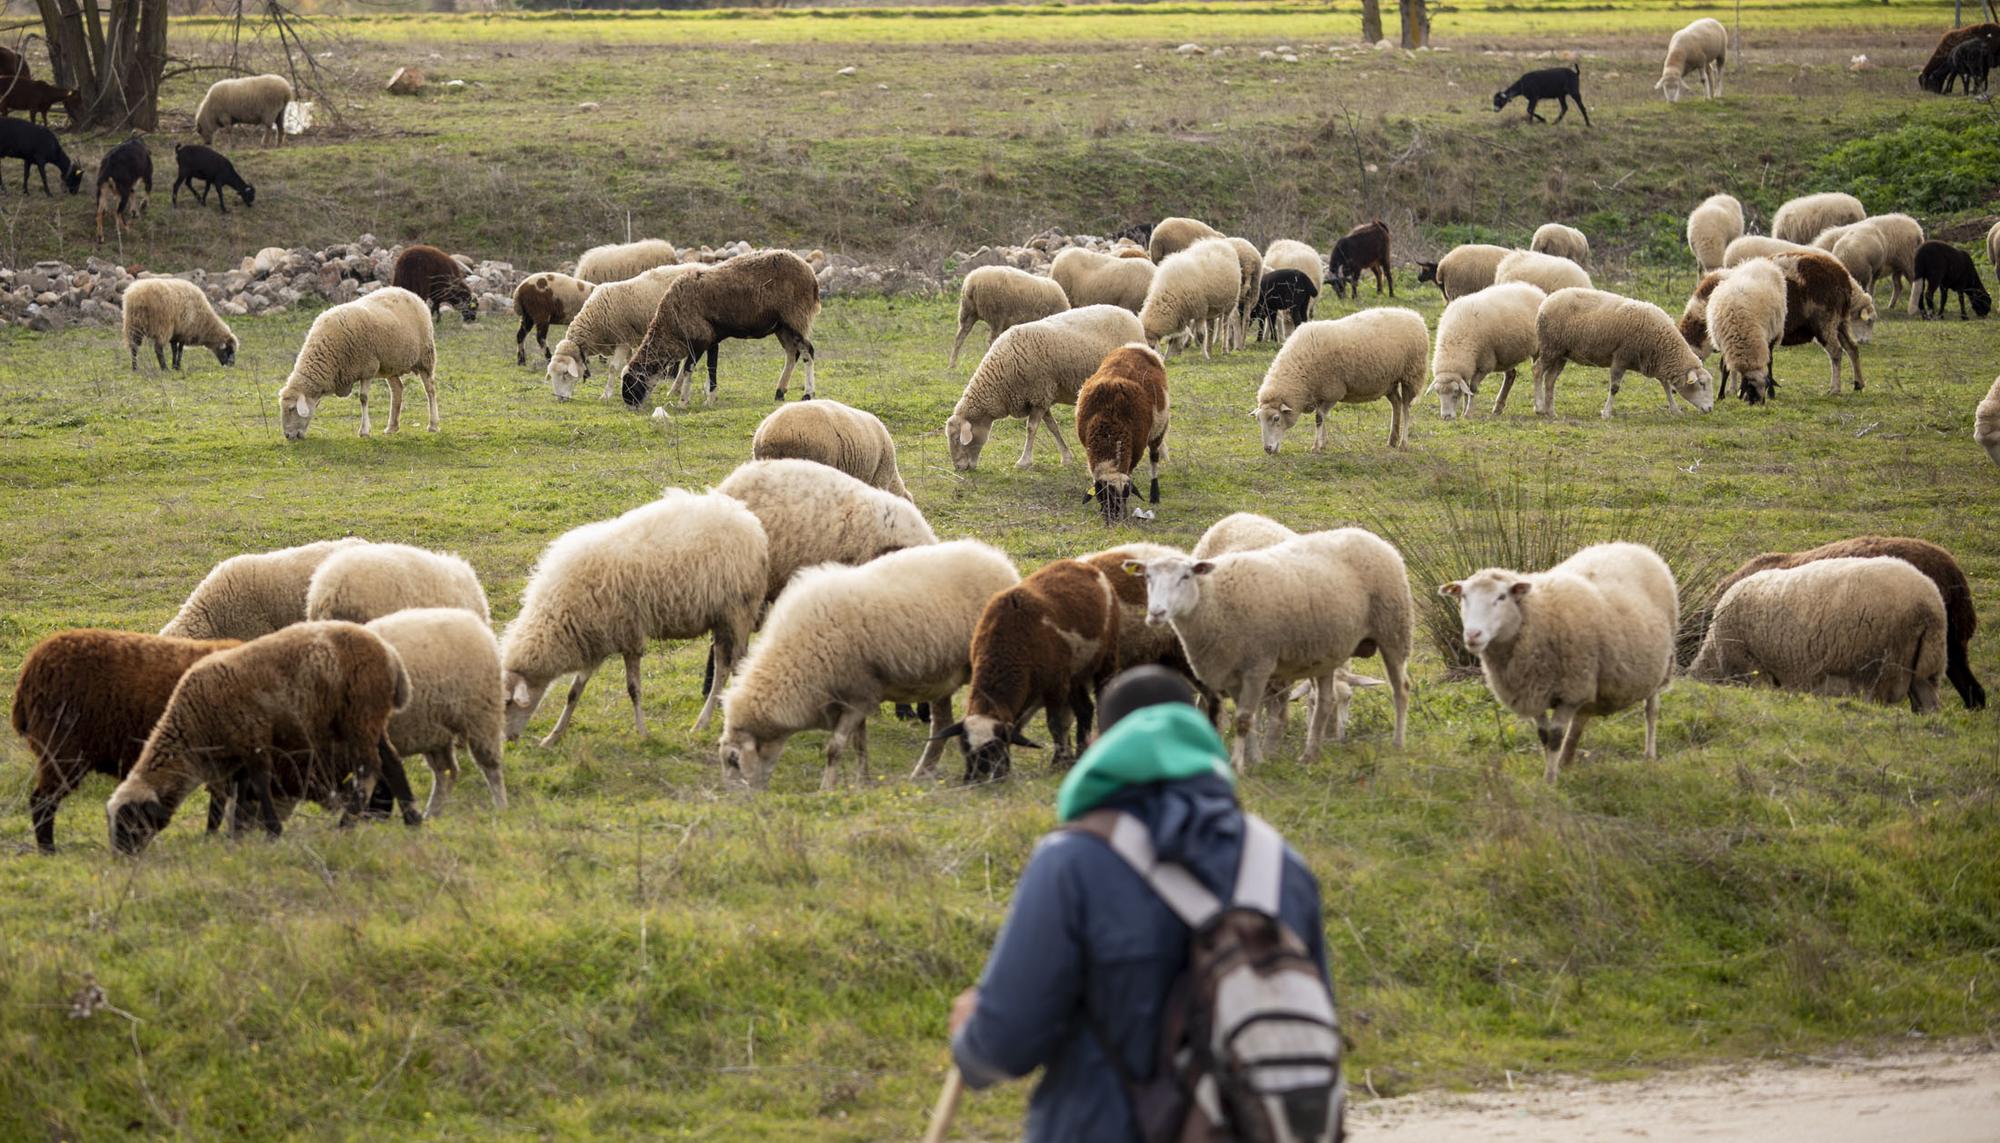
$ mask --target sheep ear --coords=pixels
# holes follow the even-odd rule
[[[1525,580],[1520,580],[1511,585],[1509,589],[1509,595],[1517,600],[1529,593],[1532,587],[1532,582]]]
[[[531,699],[530,689],[524,679],[517,678],[511,691],[510,700],[515,706],[526,706]]]
[[[1146,573],[1146,566],[1144,562],[1128,559],[1121,562],[1121,568],[1128,576],[1143,577]]]
[[[1191,573],[1198,576],[1207,575],[1213,571],[1216,565],[1213,560],[1201,560],[1192,564],[1190,568]]]
[[[310,417],[313,412],[313,408],[309,400],[304,395],[297,398],[295,405],[295,410],[298,416],[303,417]]]
[[[1009,725],[1006,734],[1006,739],[1010,744],[1029,749],[1043,749],[1042,744],[1037,743],[1025,737],[1016,726]]]
[[[973,428],[969,420],[961,422],[959,433],[959,442],[961,446],[969,446],[973,440]]]
[[[1288,404],[1281,404],[1278,411],[1282,414],[1289,414],[1293,413],[1292,407]]]
[[[962,738],[966,735],[963,721],[959,721],[930,736],[930,740],[936,741],[954,738]]]
[[[1463,598],[1463,583],[1454,581],[1440,585],[1438,589],[1440,595],[1453,598]]]

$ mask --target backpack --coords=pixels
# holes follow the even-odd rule
[[[1148,828],[1130,815],[1108,810],[1085,814],[1072,828],[1098,837],[1129,865],[1190,929],[1189,961],[1167,1000],[1154,1076],[1136,1082],[1112,1043],[1093,1019],[1090,1030],[1127,1091],[1142,1139],[1149,1143],[1337,1143],[1344,1138],[1345,1087],[1341,1066],[1342,1043],[1331,990],[1300,938],[1278,916],[1285,847],[1274,827],[1246,813],[1245,843],[1231,900],[1222,903],[1183,866],[1158,861]]]

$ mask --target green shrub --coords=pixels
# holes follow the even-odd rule
[[[1937,121],[1907,123],[1899,128],[1846,142],[1826,153],[1815,167],[1816,181],[1849,190],[1875,211],[1894,209],[1922,213],[1939,213],[1972,209],[1992,199],[2000,188],[2000,121],[1983,112],[1957,115]]]

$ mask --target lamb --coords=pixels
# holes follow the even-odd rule
[[[1447,302],[1493,285],[1499,265],[1513,251],[1504,247],[1485,244],[1465,244],[1455,247],[1436,263],[1419,262],[1420,271],[1419,282],[1428,281],[1436,283]]]
[[[47,128],[19,120],[0,118],[0,160],[19,158],[22,163],[22,194],[29,194],[28,174],[31,166],[38,172],[46,197],[54,197],[47,180],[48,166],[55,165],[59,180],[70,194],[78,194],[84,174],[82,165],[71,159],[61,146],[55,134]],[[0,177],[0,193],[5,193],[4,177]]]
[[[1960,81],[1963,92],[1968,95],[1987,89],[1989,72],[2000,55],[1989,42],[1982,38],[1970,38],[1956,45],[1951,51],[1941,93],[1949,93],[1954,80]]]
[[[1439,319],[1431,363],[1432,387],[1439,395],[1441,418],[1451,420],[1462,412],[1470,416],[1480,381],[1490,373],[1504,372],[1503,389],[1511,389],[1519,364],[1533,361],[1537,351],[1536,320],[1546,294],[1527,281],[1499,284],[1450,301]]]
[[[1929,59],[1920,71],[1919,84],[1921,90],[1937,93],[1943,93],[1953,72],[1951,58],[1956,48],[1966,41],[1977,39],[1986,41],[1989,52],[2000,52],[2000,24],[1985,23],[1950,30],[1943,34]]]
[[[1312,246],[1296,240],[1280,238],[1270,242],[1263,253],[1262,262],[1266,273],[1282,270],[1298,271],[1316,285],[1323,281],[1327,271],[1327,263]],[[1308,305],[1307,316],[1309,321],[1316,306]]]
[[[654,377],[662,374],[675,382],[679,403],[684,406],[690,396],[696,360],[706,353],[708,376],[707,403],[713,403],[717,386],[717,363],[719,342],[733,338],[753,340],[775,335],[788,354],[773,399],[783,401],[793,368],[802,361],[805,369],[804,398],[815,396],[815,350],[809,334],[820,305],[818,280],[808,262],[787,250],[769,250],[742,255],[674,280],[663,295],[645,335],[622,374],[622,393],[626,406],[637,409],[650,393]]]
[[[482,621],[491,620],[487,599],[473,567],[460,557],[403,544],[377,543],[345,546],[325,556],[308,582],[305,600],[305,617],[310,620],[340,620],[364,624],[401,610],[417,608],[458,608],[478,616]]]
[[[1493,95],[1493,110],[1498,113],[1514,98],[1526,99],[1527,120],[1537,122],[1549,122],[1536,112],[1539,101],[1556,100],[1561,104],[1556,123],[1566,117],[1569,100],[1575,100],[1587,127],[1591,125],[1588,113],[1580,94],[1580,62],[1573,62],[1570,66],[1542,69],[1524,73],[1512,85]]]
[[[858,567],[819,567],[802,572],[772,607],[760,637],[723,699],[724,725],[718,752],[725,780],[763,789],[786,742],[800,731],[830,728],[821,790],[836,788],[840,755],[853,743],[864,781],[867,775],[866,718],[884,702],[929,703],[932,732],[911,776],[924,776],[934,767],[952,722],[951,697],[971,679],[970,648],[987,601],[1020,581],[1006,554],[977,541],[963,540],[897,551]]]
[[[1731,243],[1742,237],[1745,229],[1742,206],[1738,200],[1728,194],[1717,194],[1708,197],[1689,214],[1686,230],[1687,244],[1700,269],[1705,272],[1721,268],[1725,263],[1727,249]]]
[[[257,126],[260,141],[266,141],[267,130],[281,145],[285,134],[283,121],[286,105],[294,99],[293,87],[285,77],[273,74],[220,80],[211,85],[200,104],[195,117],[195,129],[204,145],[212,144],[216,131],[237,124],[250,124]]]
[[[1261,744],[1250,730],[1271,685],[1311,678],[1317,687],[1303,758],[1314,761],[1333,714],[1336,673],[1372,644],[1386,667],[1395,707],[1394,744],[1400,749],[1404,742],[1409,683],[1405,668],[1412,647],[1414,606],[1402,557],[1392,546],[1363,529],[1348,528],[1299,536],[1263,549],[1230,553],[1209,559],[1175,556],[1125,563],[1126,572],[1146,578],[1149,625],[1169,624],[1177,635],[1199,681],[1235,702],[1232,760],[1239,773],[1261,757]]]
[[[1973,313],[1982,319],[1992,311],[1992,300],[1984,286],[1971,256],[1951,244],[1933,240],[1920,245],[1914,260],[1913,291],[1921,289],[1917,312],[1926,317],[1943,318],[1951,293],[1958,292],[1962,320],[1966,320],[1966,300],[1971,299]]]
[[[41,126],[48,126],[49,111],[58,103],[65,107],[71,130],[76,128],[82,106],[81,96],[78,90],[29,78],[21,78],[10,84],[0,81],[0,116],[15,110],[26,110],[29,123],[39,118]]]
[[[1102,254],[1079,247],[1069,247],[1057,254],[1051,266],[1050,276],[1064,292],[1071,306],[1078,307],[1105,304],[1120,306],[1136,314],[1142,307],[1156,269],[1140,250],[1135,257]]]
[[[1868,535],[1829,543],[1813,549],[1791,553],[1767,552],[1753,558],[1719,582],[1712,596],[1719,600],[1733,585],[1760,571],[1800,567],[1821,560],[1840,558],[1891,557],[1909,563],[1932,582],[1942,598],[1945,617],[1945,673],[1968,710],[1983,709],[1986,692],[1970,670],[1968,648],[1977,627],[1977,612],[1968,578],[1950,552],[1940,546],[1915,538]]]
[[[1170,256],[1159,265],[1139,315],[1147,344],[1162,347],[1169,353],[1199,337],[1204,358],[1208,357],[1217,322],[1225,322],[1234,311],[1241,284],[1241,264],[1233,247],[1224,239],[1206,239]]]
[[[223,793],[240,808],[255,808],[267,833],[278,835],[293,802],[307,797],[325,803],[344,797],[343,826],[359,816],[364,799],[378,778],[385,778],[409,825],[422,823],[406,778],[386,734],[390,717],[410,699],[410,682],[399,656],[367,628],[343,622],[298,624],[234,648],[214,652],[187,668],[134,764],[107,804],[111,843],[118,853],[137,854],[169,823],[177,807],[197,785],[210,785],[212,800]]]
[[[553,363],[554,354],[549,348],[546,338],[550,325],[568,325],[578,316],[596,288],[591,282],[565,274],[544,271],[523,279],[511,296],[515,311],[521,317],[516,336],[517,348],[517,365],[526,365],[525,338],[533,328],[546,361]]]
[[[1659,696],[1671,678],[1679,616],[1678,590],[1671,570],[1650,547],[1621,542],[1588,546],[1547,571],[1535,574],[1490,567],[1439,588],[1441,595],[1458,600],[1466,648],[1478,655],[1488,688],[1502,705],[1534,723],[1545,754],[1545,781],[1555,784],[1561,767],[1572,762],[1583,731],[1591,718],[1612,715],[1643,702],[1645,718],[1645,758],[1656,760]]]
[[[1548,295],[1569,287],[1591,288],[1590,275],[1574,262],[1566,258],[1534,251],[1516,250],[1503,257],[1495,268],[1494,283],[1526,282],[1536,286]]]
[[[944,427],[948,449],[955,468],[962,472],[974,468],[995,420],[1017,415],[1027,420],[1027,437],[1017,468],[1031,467],[1037,422],[1045,425],[1054,437],[1065,468],[1071,458],[1050,410],[1054,405],[1074,403],[1080,386],[1095,372],[1105,356],[1122,345],[1145,338],[1140,318],[1118,306],[1096,305],[1073,309],[1013,328],[1001,335],[976,367]]]
[[[1281,341],[1289,336],[1290,330],[1310,320],[1311,308],[1319,293],[1318,286],[1311,277],[1295,269],[1279,269],[1263,273],[1257,296],[1247,320],[1258,326],[1258,340],[1265,340],[1267,334]]]
[[[2000,377],[1995,382],[1975,409],[1974,439],[1996,463],[2000,465]]]
[[[312,576],[326,559],[337,552],[364,545],[365,540],[350,537],[266,552],[232,556],[218,563],[197,585],[159,634],[187,639],[253,639],[306,619],[306,600]]]
[[[1006,266],[994,265],[976,268],[966,275],[961,285],[957,336],[953,344],[948,367],[954,369],[964,342],[974,326],[983,320],[988,326],[989,344],[1008,328],[1055,314],[1071,307],[1061,284],[1053,280]]]
[[[394,261],[392,285],[409,291],[427,303],[433,322],[440,316],[440,306],[450,305],[457,309],[466,324],[477,320],[477,301],[468,285],[466,268],[450,255],[435,246],[416,244],[404,248]]]
[[[647,270],[630,279],[602,282],[592,289],[548,360],[546,376],[558,401],[570,400],[578,381],[588,376],[591,357],[609,357],[610,364],[602,396],[607,399],[613,396],[625,364],[644,338],[661,299],[672,282],[680,276],[697,272],[702,267],[675,265]]]
[[[1793,198],[1782,205],[1772,218],[1771,236],[1778,239],[1808,245],[1821,232],[1831,227],[1863,221],[1867,212],[1857,197],[1841,192],[1826,192]]]
[[[657,239],[647,239],[629,243],[600,245],[587,250],[579,257],[574,276],[595,283],[610,283],[631,279],[655,268],[677,264],[680,256],[670,243]]]
[[[426,819],[437,815],[455,782],[458,771],[453,745],[463,742],[478,764],[495,808],[504,811],[508,805],[501,765],[505,727],[505,703],[498,644],[487,622],[459,608],[417,608],[398,611],[368,623],[366,627],[400,656],[410,680],[410,696],[388,723],[388,737],[398,755],[424,755],[434,779],[423,813]]]
[[[1813,238],[1811,246],[1833,254],[1841,239],[1858,229],[1865,229],[1880,241],[1879,254],[1870,243],[1865,265],[1873,277],[1886,273],[1893,276],[1892,307],[1902,300],[1904,286],[1914,278],[1914,256],[1925,240],[1924,228],[1915,220],[1904,213],[1865,217],[1861,222],[1829,227]],[[1913,290],[1909,300],[1909,312],[1914,315],[1917,309],[1917,297]]]
[[[150,153],[142,137],[136,136],[110,150],[99,163],[95,182],[97,203],[96,218],[98,244],[103,242],[103,222],[107,211],[113,214],[115,231],[121,238],[125,228],[143,213],[152,189],[153,167]]]
[[[1734,268],[1714,290],[1708,305],[1708,323],[1721,351],[1725,387],[1732,372],[1745,399],[1754,404],[1773,396],[1770,378],[1774,348],[1786,332],[1786,275],[1770,259],[1755,259]]]
[[[1241,277],[1237,302],[1229,321],[1229,338],[1225,347],[1231,350],[1241,350],[1246,343],[1250,311],[1257,300],[1263,273],[1262,257],[1256,247],[1246,239],[1231,236],[1228,241],[1237,254]]]
[[[83,629],[59,632],[40,641],[21,664],[12,707],[12,725],[34,755],[34,784],[28,807],[38,848],[45,853],[55,852],[54,821],[61,802],[93,772],[124,779],[186,669],[210,654],[239,645],[235,640],[193,640],[107,630]]]
[[[583,525],[560,536],[545,549],[527,580],[518,617],[507,627],[501,643],[508,741],[516,740],[557,676],[576,672],[563,711],[541,745],[550,748],[562,738],[589,679],[610,654],[622,654],[637,734],[646,735],[640,685],[640,663],[649,640],[711,637],[714,681],[694,726],[697,731],[708,726],[722,687],[746,645],[768,585],[768,541],[756,517],[740,502],[717,491],[699,495],[669,488],[660,499],[612,519]]]
[[[1782,253],[1793,253],[1813,250],[1812,245],[1757,235],[1745,235],[1730,242],[1725,249],[1721,268],[1731,268],[1753,258],[1773,256]]]
[[[894,551],[937,543],[936,536],[920,512],[908,499],[865,483],[844,472],[810,460],[774,459],[745,462],[724,479],[713,491],[742,503],[758,520],[766,537],[766,581],[759,600],[774,600],[801,569],[824,564],[858,565]]]
[[[313,321],[285,384],[277,393],[285,439],[302,440],[318,407],[328,395],[347,397],[359,384],[360,420],[359,436],[370,436],[369,390],[375,378],[387,379],[391,394],[391,410],[387,433],[399,432],[404,375],[415,372],[424,385],[429,413],[428,431],[438,432],[439,420],[435,375],[436,351],[431,315],[427,304],[411,291],[391,286],[325,310]]]
[[[1314,413],[1316,429],[1313,452],[1325,450],[1327,412],[1338,403],[1361,403],[1386,398],[1391,406],[1390,448],[1406,447],[1410,405],[1422,389],[1430,342],[1423,318],[1413,310],[1376,307],[1332,321],[1313,321],[1300,327],[1275,356],[1259,389],[1253,413],[1259,423],[1265,453],[1276,456],[1284,436],[1306,410]]]
[[[1536,414],[1553,416],[1556,382],[1568,361],[1609,369],[1609,392],[1601,414],[1608,419],[1613,415],[1613,403],[1626,370],[1636,370],[1661,382],[1671,412],[1677,412],[1676,393],[1698,411],[1706,413],[1713,407],[1713,377],[1681,337],[1675,322],[1656,305],[1593,289],[1569,288],[1550,294],[1536,317],[1538,354],[1534,373]],[[1504,384],[1495,406],[1496,415],[1503,407],[1509,388]]]
[[[1925,714],[1939,709],[1938,682],[1946,663],[1947,621],[1943,601],[1934,582],[1905,560],[1880,556],[1819,559],[1798,567],[1757,572],[1734,584],[1722,597],[1688,674],[1707,682],[1745,682],[1821,694],[1865,697],[1888,706],[1907,699],[1914,711]]]
[[[1350,291],[1357,299],[1360,275],[1365,271],[1372,272],[1379,297],[1386,279],[1389,296],[1394,297],[1393,272],[1391,257],[1391,235],[1385,223],[1378,219],[1353,228],[1335,244],[1329,257],[1325,284],[1334,285],[1336,296],[1346,296]]]
[[[137,356],[141,342],[150,338],[160,370],[168,367],[164,346],[171,346],[173,368],[180,371],[184,346],[195,345],[210,349],[223,367],[234,363],[239,342],[231,330],[215,311],[200,287],[179,278],[148,278],[130,283],[122,297],[123,338],[133,372],[137,369]]]
[[[1676,32],[1671,38],[1660,79],[1655,86],[1669,102],[1677,102],[1685,89],[1684,76],[1699,70],[1706,96],[1712,99],[1722,93],[1722,75],[1728,50],[1728,32],[1721,22],[1712,18],[1701,18]]]
[[[1590,249],[1587,237],[1582,231],[1565,225],[1551,222],[1544,224],[1536,230],[1531,241],[1530,251],[1564,258],[1580,265],[1589,260]]]
[[[170,201],[177,205],[178,190],[185,184],[196,196],[199,204],[205,205],[207,194],[213,189],[217,195],[219,212],[227,214],[224,190],[235,189],[243,206],[251,207],[255,199],[255,187],[244,180],[227,158],[211,148],[196,144],[176,144],[174,149],[177,171]]]
[[[1163,358],[1144,343],[1131,343],[1107,355],[1096,372],[1081,387],[1076,403],[1075,428],[1092,481],[1092,498],[1096,500],[1107,525],[1124,519],[1132,489],[1132,475],[1141,451],[1147,452],[1150,475],[1148,503],[1159,504],[1158,464],[1164,453],[1169,417],[1169,386]]]
[[[1169,217],[1156,223],[1147,239],[1147,257],[1156,264],[1163,262],[1168,256],[1182,251],[1203,240],[1224,238],[1223,233],[1197,219],[1182,217]]]
[[[862,482],[907,500],[913,499],[899,474],[895,444],[880,419],[868,412],[825,399],[785,405],[763,418],[752,439],[752,458],[758,460],[796,459],[812,461],[838,470]]]

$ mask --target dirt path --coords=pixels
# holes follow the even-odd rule
[[[1940,1050],[1878,1058],[1838,1058],[1803,1064],[1706,1067],[1631,1083],[1577,1083],[1524,1086],[1515,1091],[1461,1095],[1428,1094],[1359,1103],[1350,1114],[1351,1136],[1369,1143],[1464,1143],[1515,1140],[1572,1143],[1658,1139],[1776,1143],[1878,1139],[1907,1143],[1992,1143],[2000,1138],[2000,1053]]]

